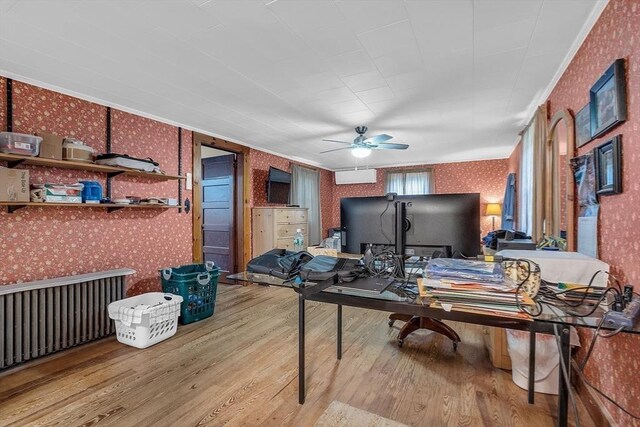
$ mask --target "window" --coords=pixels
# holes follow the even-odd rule
[[[424,171],[389,172],[386,176],[386,180],[385,193],[396,193],[399,195],[416,195],[429,194],[433,192],[433,182],[431,169]]]

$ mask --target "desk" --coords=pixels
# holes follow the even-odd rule
[[[228,276],[230,280],[291,288],[298,294],[299,362],[298,370],[299,386],[299,403],[303,404],[305,400],[305,301],[315,301],[337,305],[337,315],[336,320],[337,330],[336,359],[342,359],[342,307],[347,306],[393,312],[442,320],[447,320],[526,331],[530,332],[529,387],[528,395],[529,403],[534,404],[534,379],[536,333],[559,335],[560,347],[560,374],[558,404],[558,425],[562,427],[567,426],[568,416],[569,392],[564,372],[570,373],[570,326],[595,328],[604,314],[601,310],[588,317],[573,317],[550,305],[543,305],[543,313],[534,319],[496,316],[454,310],[448,311],[422,304],[419,299],[414,301],[404,296],[388,291],[377,294],[365,291],[337,289],[330,282],[294,284],[268,275],[244,272]],[[636,326],[633,330],[623,332],[640,333],[640,327]]]

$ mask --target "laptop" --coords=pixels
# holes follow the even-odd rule
[[[373,294],[380,294],[390,286],[394,282],[395,278],[383,277],[361,277],[363,278],[358,278],[350,282],[342,282],[334,285],[333,287],[344,291],[370,292]]]

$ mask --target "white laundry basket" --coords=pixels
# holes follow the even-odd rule
[[[117,340],[122,343],[139,348],[146,348],[162,341],[176,334],[178,319],[180,312],[180,305],[183,300],[182,296],[158,292],[152,292],[109,303],[108,309],[109,315],[115,322]]]

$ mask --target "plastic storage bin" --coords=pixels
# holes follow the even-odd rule
[[[112,302],[108,307],[109,317],[115,321],[117,339],[122,343],[139,348],[146,348],[162,341],[176,334],[178,319],[180,312],[180,304],[184,299],[180,296],[156,292],[152,292]]]
[[[0,152],[28,156],[37,156],[39,153],[40,145],[43,139],[40,137],[26,134],[22,134],[10,132],[0,132]]]
[[[82,203],[99,203],[102,198],[102,188],[101,184],[95,181],[80,181],[81,184],[83,184],[82,195]]]
[[[94,156],[96,151],[91,147],[78,140],[73,140],[65,139],[63,145],[62,154],[63,160],[67,160],[88,163],[93,163]]]
[[[175,268],[169,268],[161,270],[161,277],[164,292],[180,295],[183,299],[181,306],[181,316],[180,323],[186,324],[198,321],[208,317],[212,316],[214,312],[219,274],[219,268],[214,265],[212,261],[205,264],[191,264],[182,266]]]

